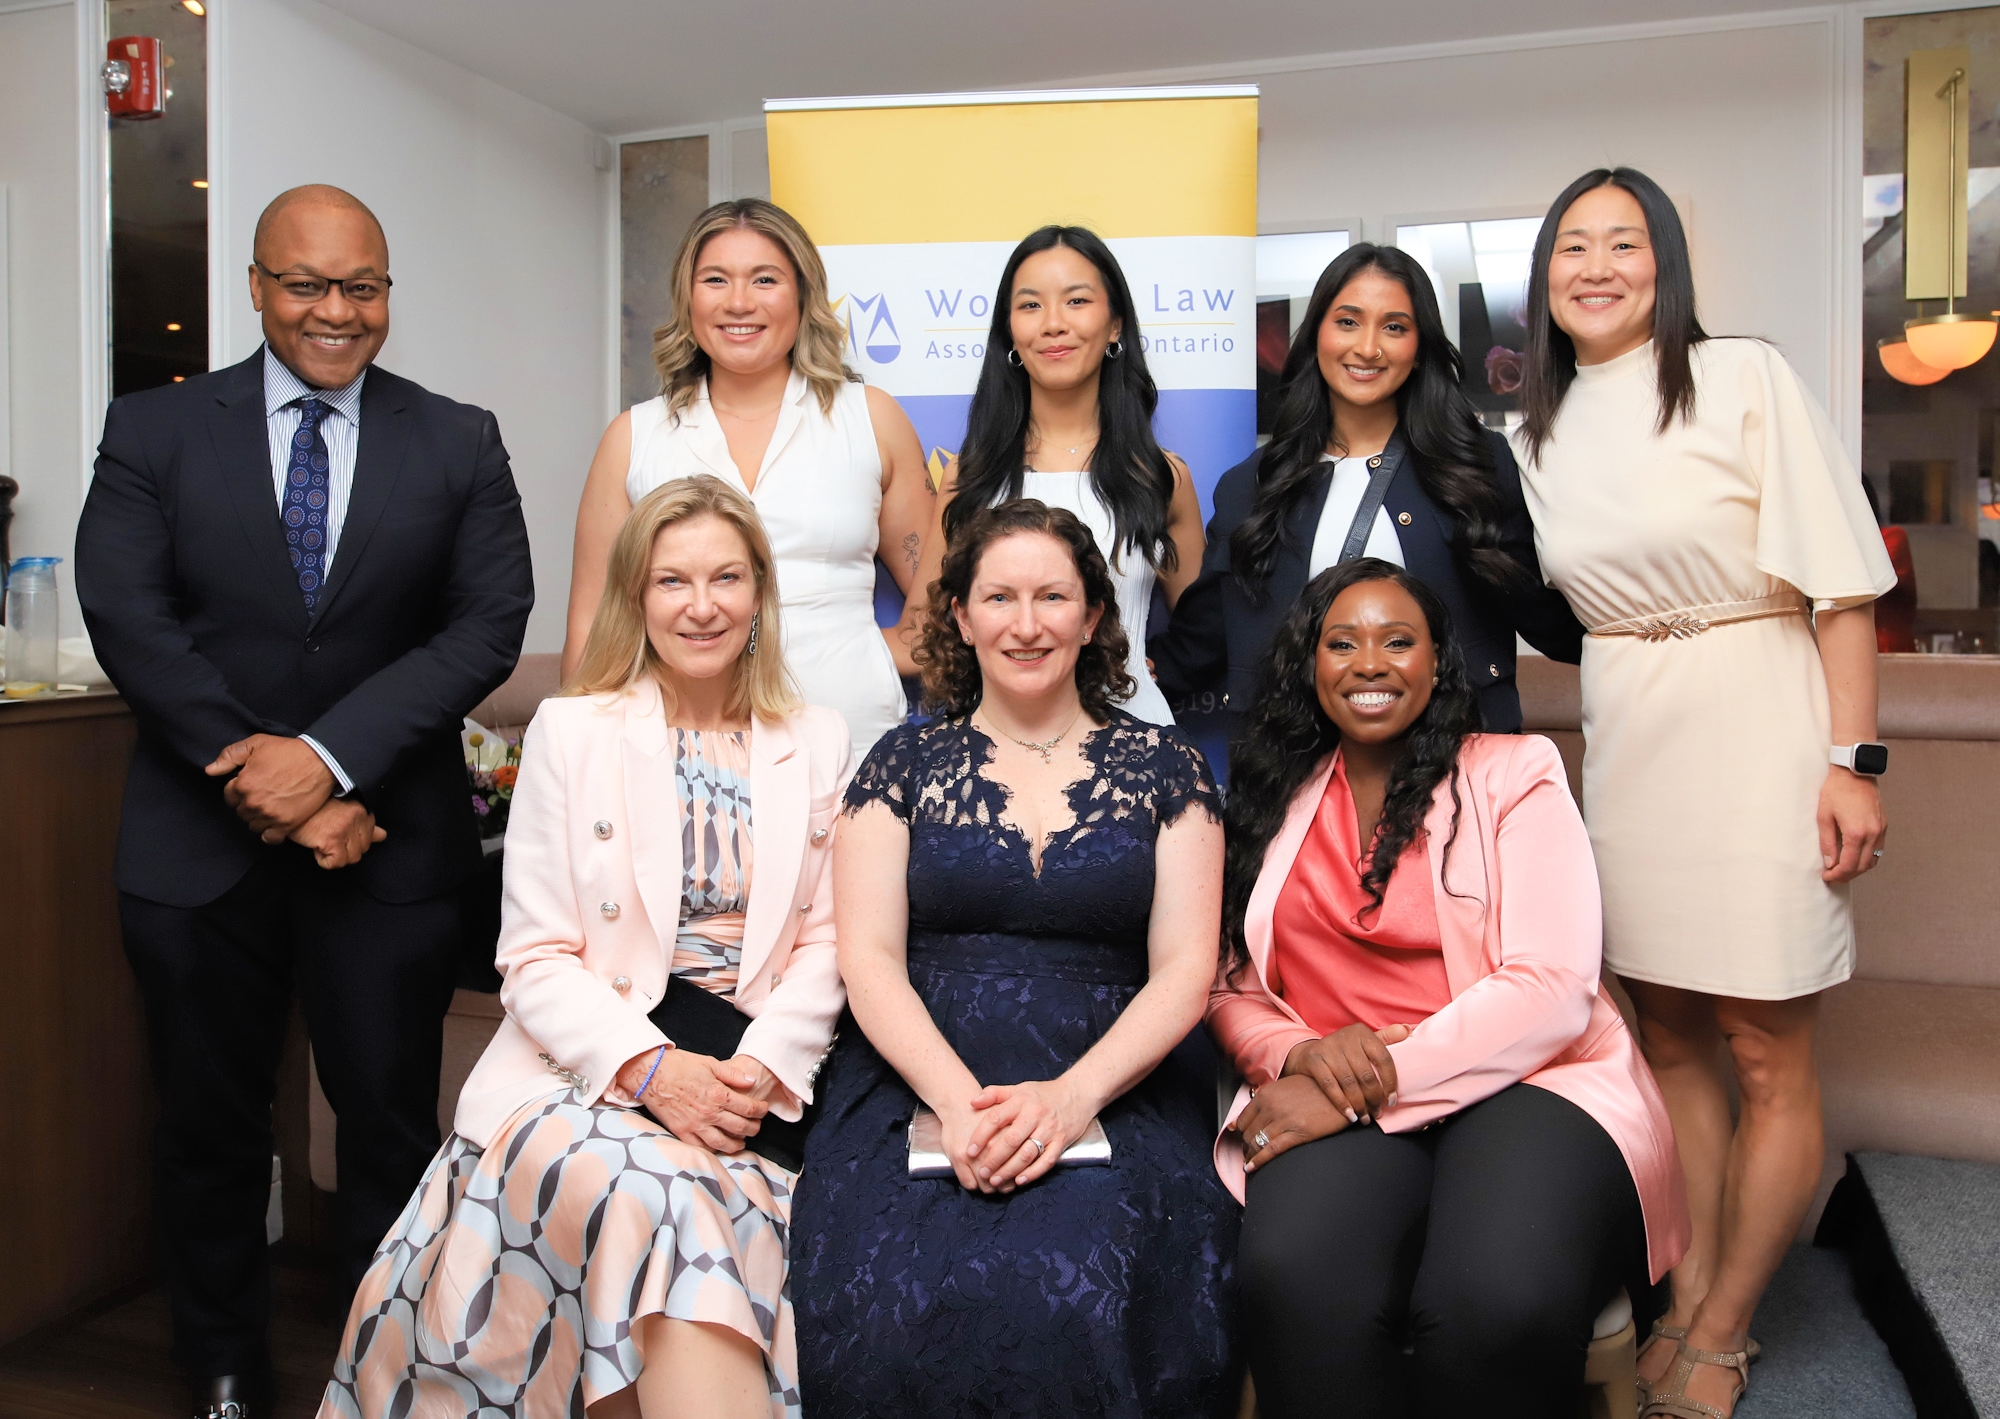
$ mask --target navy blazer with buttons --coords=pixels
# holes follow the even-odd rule
[[[351,869],[370,896],[397,903],[450,892],[479,866],[480,855],[459,737],[463,716],[506,678],[518,658],[534,593],[522,508],[493,414],[440,396],[376,366],[365,377],[352,492],[336,559],[316,612],[308,613],[289,557],[272,479],[260,350],[242,364],[112,402],[76,541],[78,596],[98,659],[134,712],[140,732],[126,787],[115,873],[120,890],[168,906],[199,907],[232,888],[267,848],[241,823],[203,767],[226,745],[255,733],[310,734],[338,760],[387,835]]]
[[[1383,500],[1400,542],[1407,571],[1439,595],[1449,614],[1488,732],[1518,732],[1523,719],[1515,683],[1516,633],[1550,658],[1574,664],[1580,659],[1583,630],[1560,593],[1542,584],[1532,525],[1521,491],[1518,468],[1505,438],[1487,430],[1501,503],[1501,547],[1528,571],[1534,586],[1504,595],[1468,574],[1452,551],[1453,520],[1426,495],[1417,476],[1415,450],[1406,451]],[[1231,571],[1230,537],[1247,518],[1254,502],[1259,451],[1224,474],[1217,484],[1201,574],[1181,595],[1166,631],[1149,639],[1148,649],[1160,687],[1175,704],[1220,689],[1224,707],[1236,716],[1248,712],[1272,637],[1308,581],[1309,555],[1332,482],[1333,464],[1322,462],[1291,510],[1263,597],[1255,602]]]

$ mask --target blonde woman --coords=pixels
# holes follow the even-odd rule
[[[706,472],[753,499],[773,545],[787,624],[786,652],[808,700],[840,710],[862,749],[903,718],[905,704],[891,649],[873,614],[877,550],[906,598],[910,594],[933,509],[921,446],[907,417],[889,395],[864,385],[842,359],[848,332],[829,304],[824,266],[803,227],[782,209],[760,199],[740,199],[712,206],[692,223],[673,264],[673,315],[655,334],[654,356],[663,392],[617,417],[604,434],[590,469],[578,514],[563,671],[566,680],[578,664],[594,616],[608,548],[631,505],[665,482]]]
[[[845,998],[837,966],[827,864],[852,750],[838,714],[800,702],[783,658],[773,556],[750,501],[716,478],[677,480],[642,499],[618,531],[577,673],[530,725],[509,825],[499,965],[506,1018],[460,1095],[454,1129],[367,1271],[355,1299],[320,1419],[378,1419],[415,1412],[634,1419],[799,1415],[786,1242],[806,1107]]]

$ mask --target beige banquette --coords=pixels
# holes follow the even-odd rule
[[[1881,659],[1881,733],[1891,750],[1891,771],[1882,782],[1892,830],[1883,864],[1855,888],[1859,950],[1856,978],[1828,993],[1819,1052],[1825,1087],[1828,1150],[1820,1203],[1839,1174],[1845,1152],[1861,1149],[2000,1162],[2000,658],[1908,655]],[[1559,746],[1580,795],[1580,698],[1575,668],[1523,656],[1519,676],[1527,730],[1545,734]],[[460,990],[447,1020],[440,1106],[441,1127],[448,1128],[459,1087],[499,1022],[498,997]],[[473,713],[474,720],[503,734],[517,734],[557,684],[556,655],[526,655],[508,682]],[[314,1089],[313,1179],[323,1187],[332,1185],[331,1115]]]

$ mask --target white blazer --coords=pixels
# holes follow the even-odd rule
[[[571,1088],[583,1103],[633,1104],[612,1082],[626,1061],[669,1042],[647,1017],[665,993],[681,908],[681,820],[662,696],[650,678],[618,694],[545,700],[527,731],[507,831],[501,932],[496,953],[506,1017],[460,1094],[454,1130],[482,1149],[521,1106]],[[829,865],[841,795],[853,768],[846,721],[834,710],[809,705],[783,723],[756,722],[750,732],[753,864],[735,1006],[750,1018],[740,1049],[766,1065],[800,1103],[811,1102],[813,1080],[846,999],[836,960]],[[782,1117],[797,1119],[799,1104],[778,1097],[772,1107]]]

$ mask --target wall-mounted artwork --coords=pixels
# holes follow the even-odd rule
[[[1461,352],[1464,364],[1463,389],[1490,426],[1500,428],[1517,418],[1526,335],[1525,311],[1529,270],[1541,218],[1526,217],[1405,225],[1395,228],[1395,244],[1414,256],[1431,276],[1448,336]]]

